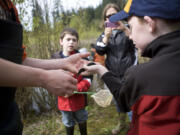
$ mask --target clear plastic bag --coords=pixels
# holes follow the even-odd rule
[[[92,95],[91,96],[99,106],[104,107],[106,107],[110,105],[113,98],[113,96],[109,90],[106,90],[102,89],[100,90],[96,93]]]

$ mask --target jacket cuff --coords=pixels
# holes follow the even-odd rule
[[[109,71],[110,72],[106,72],[106,73],[102,75],[101,79],[104,81],[108,81],[110,79],[108,78],[114,76],[114,74],[113,73]]]
[[[102,42],[97,42],[97,46],[102,47],[107,47],[105,46],[107,45]]]

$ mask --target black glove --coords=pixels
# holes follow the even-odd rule
[[[78,75],[79,75],[86,70],[83,68],[82,68],[78,71]],[[88,63],[87,66],[96,65],[94,62],[90,62],[92,63]]]

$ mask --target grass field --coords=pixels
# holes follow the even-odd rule
[[[111,131],[116,125],[118,121],[117,120],[118,114],[116,111],[115,105],[113,103],[109,106],[105,108],[100,107],[94,102],[92,98],[88,100],[90,101],[88,108],[87,106],[87,109],[89,113],[89,117],[87,123],[88,127],[88,135],[111,135]],[[46,113],[39,116],[30,116],[25,120],[24,121],[24,130],[23,135],[66,135],[65,130],[65,128],[61,121],[61,114],[58,112],[48,112],[50,113]],[[80,135],[78,126],[75,126],[75,131],[74,135]],[[126,131],[122,131],[119,135],[124,135]]]

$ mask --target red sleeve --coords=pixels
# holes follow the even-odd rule
[[[88,91],[88,90],[90,86],[90,82],[89,84],[88,80],[84,79],[85,80],[81,80],[77,85],[77,86],[79,92],[84,92]]]

